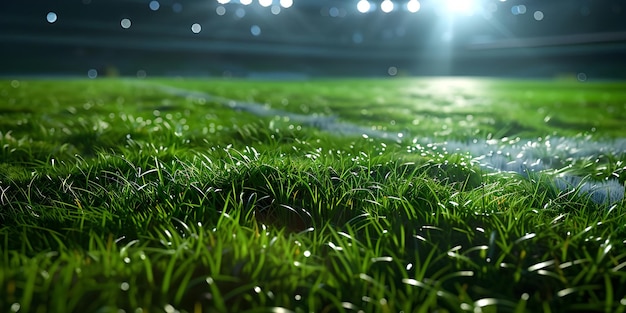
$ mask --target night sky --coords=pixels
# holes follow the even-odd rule
[[[365,0],[247,0],[83,0],[43,1],[3,0],[0,5],[0,75],[145,76],[152,75],[251,76],[301,77],[310,76],[469,75],[528,77],[579,77],[581,73],[588,78],[626,78],[626,0],[477,0],[473,1],[453,0],[369,0],[369,12],[359,12]]]

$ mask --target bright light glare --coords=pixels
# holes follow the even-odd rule
[[[393,1],[392,3],[391,0],[384,0],[381,4],[381,9],[384,13],[388,13],[392,11],[393,11],[394,7]]]
[[[230,0],[218,0],[216,1],[220,4],[226,4],[230,2]]]
[[[357,10],[362,13],[365,13],[369,11],[371,7],[371,4],[366,0],[360,0],[357,4]]]
[[[244,5],[250,5],[252,2],[252,0],[240,0],[240,3]]]
[[[421,5],[420,4],[418,0],[410,0],[407,4],[407,8],[409,12],[414,13],[415,13],[420,10]]]
[[[264,7],[267,7],[271,5],[273,1],[271,0],[259,0],[259,4]]]
[[[470,0],[445,0],[445,5],[447,10],[452,13],[459,14],[469,15],[473,14],[474,8],[475,10],[475,5],[474,1]]]
[[[293,0],[280,0],[280,5],[284,8],[290,8],[293,4]]]

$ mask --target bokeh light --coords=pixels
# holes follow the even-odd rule
[[[98,74],[98,71],[95,69],[89,69],[87,73],[88,78],[92,79],[97,78]]]
[[[54,12],[49,12],[46,17],[46,18],[49,23],[54,23],[56,22],[58,17],[56,13]]]
[[[230,2],[230,0],[218,0],[216,1],[220,4],[226,4]]]
[[[526,13],[527,9],[525,5],[516,5],[511,8],[512,15],[522,15]]]
[[[534,19],[538,21],[539,21],[543,20],[544,16],[543,12],[541,11],[535,11],[533,15]]]
[[[252,2],[252,0],[240,0],[240,3],[243,5],[250,5]]]
[[[130,19],[126,18],[125,18],[121,20],[120,24],[122,28],[127,29],[131,27],[131,23],[132,24]]]
[[[225,15],[226,11],[226,8],[225,7],[220,5],[216,9],[216,14],[220,16],[221,16]]]
[[[152,11],[156,11],[159,10],[160,6],[160,3],[158,1],[154,0],[149,3],[149,7]]]
[[[202,28],[200,24],[196,23],[195,23],[193,24],[192,24],[191,28],[192,32],[196,34],[200,33]]]
[[[261,33],[261,28],[257,25],[252,25],[250,29],[251,34],[256,37],[257,35],[258,37]]]
[[[421,7],[421,5],[419,1],[417,0],[411,0],[407,2],[407,10],[412,13],[415,13],[419,11]]]
[[[235,12],[235,16],[238,18],[241,18],[245,17],[246,13],[245,9],[241,7],[237,8]]]
[[[259,4],[264,7],[269,7],[271,5],[273,1],[271,0],[259,0]]]
[[[362,13],[364,13],[369,12],[371,8],[371,4],[366,0],[359,0],[359,1],[357,4],[357,10]]]
[[[284,8],[290,8],[293,4],[293,0],[280,0],[280,5]]]
[[[280,13],[281,9],[281,7],[277,5],[273,5],[275,6],[272,6],[270,10],[272,14],[277,15]]]
[[[394,10],[394,6],[393,2],[390,1],[392,0],[384,0],[381,4],[380,9],[385,13],[389,13]]]
[[[339,15],[339,10],[338,8],[333,6],[334,7],[329,8],[328,13],[329,16],[334,17],[338,17]]]
[[[173,12],[177,13],[181,13],[183,8],[181,4],[177,2],[172,5],[172,8]]]

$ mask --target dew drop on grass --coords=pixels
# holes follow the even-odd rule
[[[328,245],[331,248],[336,251],[342,251],[343,249],[342,247],[338,246],[336,246],[333,242],[329,242]]]
[[[379,257],[373,258],[371,259],[372,263],[383,262],[392,262],[393,260],[393,258],[391,257],[385,256],[387,257]]]
[[[496,300],[498,299],[488,298],[483,298],[485,299],[481,299],[475,302],[475,305],[482,308],[483,307],[495,305],[499,304],[500,301]]]

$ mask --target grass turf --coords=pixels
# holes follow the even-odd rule
[[[512,81],[460,78],[454,79],[340,80],[296,82],[158,79],[143,81],[121,80],[8,80],[0,82],[0,223],[0,306],[3,311],[96,312],[234,312],[436,312],[623,312],[626,308],[626,202],[595,203],[577,188],[561,190],[551,177],[570,172],[592,181],[616,180],[624,186],[626,154],[617,147],[590,156],[559,159],[549,171],[518,173],[491,171],[480,166],[476,155],[415,142],[492,140],[540,142],[551,137],[611,143],[626,135],[626,83],[584,83],[561,81]],[[325,116],[376,131],[405,134],[401,138],[387,139],[329,133],[319,125],[294,122],[287,113]],[[284,116],[256,116],[207,97],[172,95],[162,86],[171,86],[224,98],[257,103],[285,112]]]

